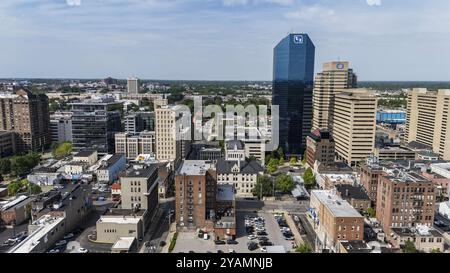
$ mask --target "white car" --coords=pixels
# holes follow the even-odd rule
[[[229,249],[229,253],[235,253],[237,252],[232,249]]]
[[[58,249],[53,249],[48,252],[49,253],[53,253],[51,254],[56,253],[60,253],[60,250]]]
[[[88,253],[89,251],[87,249],[83,248],[79,248],[78,252],[81,253]]]
[[[261,247],[261,252],[266,253],[267,252],[267,248],[265,247]]]
[[[248,240],[253,240],[257,239],[257,236],[255,235],[250,235],[249,237],[248,235]]]

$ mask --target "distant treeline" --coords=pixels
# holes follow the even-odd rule
[[[444,81],[440,82],[412,81],[394,81],[390,82],[380,81],[361,81],[357,83],[359,87],[371,88],[377,90],[396,90],[416,88],[425,88],[434,90],[437,89],[450,89],[450,81],[446,82]]]

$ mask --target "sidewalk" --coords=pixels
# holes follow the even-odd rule
[[[169,233],[167,237],[166,244],[163,248],[161,252],[162,253],[169,253],[169,248],[171,241],[173,237],[176,232],[176,223],[172,223]]]

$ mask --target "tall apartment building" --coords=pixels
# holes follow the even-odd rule
[[[115,149],[116,153],[125,155],[127,159],[135,159],[138,155],[143,154],[154,154],[156,151],[156,145],[155,132],[144,131],[139,133],[134,134],[128,133],[119,133],[115,134]]]
[[[5,92],[0,93],[0,131],[11,131],[15,132],[16,139],[15,141],[17,153],[26,153],[30,151],[41,151],[50,146],[51,141],[50,128],[49,101],[47,96],[43,94],[34,94],[28,90],[22,89],[13,94]]]
[[[332,191],[315,190],[311,192],[311,197],[310,204],[312,217],[316,225],[319,244],[319,248],[324,249],[330,249],[336,252],[339,241],[364,241],[364,217],[359,214],[349,203],[338,196]]]
[[[325,131],[315,130],[308,136],[307,141],[307,163],[309,167],[313,168],[317,160],[324,166],[334,164],[335,160],[335,143],[329,131]]]
[[[405,140],[409,143],[415,141],[428,146],[432,147],[434,152],[438,154],[444,160],[450,160],[450,122],[449,118],[450,102],[450,90],[446,90],[430,91],[426,89],[419,88],[411,90],[408,95],[407,114],[407,118],[405,134]]]
[[[336,150],[337,158],[349,165],[354,166],[359,162],[364,161],[369,155],[373,153],[375,141],[376,124],[377,99],[368,89],[348,89],[335,96],[335,103],[333,133],[336,145]]]
[[[373,205],[376,205],[377,201],[378,184],[381,178],[381,176],[385,174],[382,166],[380,166],[376,157],[369,157],[365,165],[361,166],[360,181],[366,192],[371,200]]]
[[[212,165],[207,163],[204,161],[186,161],[179,167],[175,175],[176,207],[176,222],[179,227],[194,228],[205,228],[207,220],[213,220],[215,215],[211,213],[215,208],[215,200],[217,189],[217,184],[216,175]]]
[[[180,106],[174,106],[168,105],[167,99],[155,100],[155,120],[156,142],[156,156],[159,161],[176,161],[187,157],[190,151],[192,137],[191,133],[192,123],[188,126],[183,126],[181,119],[184,119],[191,123],[192,121],[190,112],[184,112]]]
[[[273,105],[279,106],[279,141],[280,145],[288,155],[301,155],[306,146],[306,137],[311,132],[312,122],[312,105],[315,55],[315,47],[310,37],[306,34],[290,34],[279,42],[274,49],[273,82]]]
[[[433,227],[435,212],[435,208],[436,188],[432,182],[420,174],[410,171],[399,171],[397,175],[385,175],[381,177],[378,187],[376,213],[377,218],[386,234],[391,234],[391,228],[407,228],[414,227],[418,225],[424,225],[429,227]]]
[[[72,122],[73,147],[76,152],[88,149],[93,149],[97,150],[99,155],[103,155],[114,152],[114,134],[121,131],[121,117],[119,112],[114,110],[119,104],[110,99],[92,99],[79,102],[71,103],[71,112],[73,113]]]
[[[136,77],[132,77],[127,79],[127,92],[130,94],[138,94],[139,92],[139,79],[136,78]]]
[[[137,169],[131,168],[120,175],[122,209],[132,209],[147,210],[149,215],[153,215],[158,205],[158,169],[157,165],[151,165],[142,169],[136,168]]]
[[[154,112],[136,112],[125,116],[124,121],[124,129],[126,133],[138,133],[144,131],[154,131],[155,129],[155,116]]]
[[[335,96],[346,89],[356,88],[357,84],[357,77],[349,66],[349,62],[339,62],[330,62],[323,64],[323,71],[316,76],[314,86],[314,90],[313,107],[314,111],[313,120],[313,129],[319,129],[332,130]]]
[[[72,112],[56,112],[50,116],[50,129],[52,141],[52,143],[73,142],[72,131]]]
[[[6,157],[14,155],[16,153],[15,138],[15,134],[14,132],[6,131],[0,131],[0,158],[2,157]]]

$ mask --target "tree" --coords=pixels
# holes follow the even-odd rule
[[[404,253],[416,253],[418,252],[416,248],[414,243],[413,242],[408,240],[405,244]]]
[[[304,179],[305,186],[310,188],[314,186],[316,183],[316,181],[313,172],[311,168],[308,168],[305,172],[303,176],[303,181]]]
[[[270,177],[266,176],[260,176],[257,178],[257,182],[252,192],[254,196],[261,198],[265,196],[269,196],[274,195],[273,189],[273,185]],[[261,195],[262,193],[262,197]]]
[[[370,218],[375,218],[376,216],[376,211],[375,209],[370,207],[370,208],[367,209],[366,212]]]
[[[19,183],[17,182],[12,182],[8,185],[7,189],[8,191],[8,195],[10,196],[14,196],[19,192],[21,187]]]
[[[269,162],[267,167],[269,172],[272,173],[276,172],[278,168],[279,160],[275,158],[271,158]]]
[[[310,245],[308,244],[303,244],[299,246],[296,250],[297,253],[312,253],[313,251]]]
[[[276,178],[276,186],[277,190],[282,191],[280,192],[286,193],[291,192],[295,186],[294,182],[291,176],[290,176],[286,174],[282,174]]]
[[[307,152],[306,149],[303,155],[302,161],[301,161],[304,166],[307,162]]]
[[[248,162],[257,161],[257,158],[256,157],[252,155],[253,156],[250,156],[247,160]]]
[[[430,252],[433,253],[441,253],[441,250],[439,249],[434,249]]]
[[[283,157],[281,159],[280,157],[279,164],[281,166],[283,166],[285,163],[285,161]]]
[[[71,142],[64,142],[56,147],[52,152],[53,157],[57,158],[55,159],[60,159],[65,157],[71,154],[72,150],[73,150],[73,146]]]
[[[290,166],[295,166],[297,163],[297,158],[295,157],[291,157],[289,162]]]
[[[30,184],[30,186],[28,186],[32,189],[29,189],[29,190],[32,195],[36,195],[42,193],[42,190],[40,186],[35,184]]]
[[[40,159],[40,155],[36,153],[32,153],[24,156],[17,156],[13,157],[10,159],[11,163],[11,171],[14,175],[18,176],[22,176],[29,173],[33,168],[39,164]]]
[[[3,175],[9,174],[11,171],[11,163],[9,159],[3,158],[4,159],[0,159],[0,174]]]

